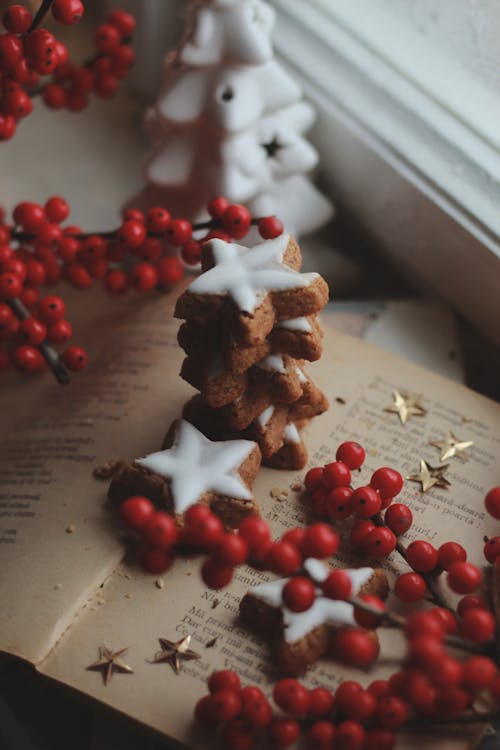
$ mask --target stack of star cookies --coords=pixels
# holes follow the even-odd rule
[[[328,300],[328,286],[318,273],[300,273],[302,261],[299,245],[288,234],[248,248],[216,238],[203,246],[202,273],[178,299],[175,315],[185,321],[180,327],[178,339],[187,356],[182,365],[181,376],[200,392],[184,406],[183,417],[213,439],[241,436],[257,441],[265,463],[278,468],[299,469],[305,465],[308,456],[299,431],[312,418],[328,409],[328,400],[303,369],[305,361],[316,361],[322,353],[321,330],[316,316]]]

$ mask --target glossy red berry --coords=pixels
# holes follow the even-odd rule
[[[469,658],[463,665],[462,684],[465,689],[475,692],[479,692],[490,687],[498,674],[498,668],[493,660],[485,656],[480,655],[476,655]]]
[[[68,202],[63,198],[59,196],[55,196],[50,198],[49,198],[45,204],[45,212],[49,222],[57,223],[61,223],[67,219],[70,213],[70,208]]]
[[[323,472],[322,482],[325,487],[329,489],[333,489],[337,487],[346,487],[350,485],[351,481],[351,473],[349,467],[344,462],[336,461],[325,465]]]
[[[258,554],[259,550],[267,545],[270,541],[270,529],[266,522],[262,519],[256,516],[249,516],[243,520],[238,529],[238,534],[242,536],[248,544],[251,556],[252,555]]]
[[[252,695],[244,689],[242,692],[242,701],[241,716],[253,729],[258,729],[267,727],[271,721],[273,716],[273,712],[269,703],[265,698],[263,694],[259,695]]]
[[[401,575],[400,575],[396,581],[394,591],[397,597],[402,601],[408,603],[412,603],[420,600],[426,596],[427,588],[425,581],[419,573],[406,573]]]
[[[3,263],[3,272],[12,273],[19,277],[22,282],[26,280],[27,272],[26,264],[18,256],[14,256]]]
[[[365,738],[365,730],[361,723],[353,720],[346,720],[337,725],[336,741],[338,750],[362,750]]]
[[[381,508],[381,498],[378,492],[373,488],[369,486],[362,486],[353,491],[351,502],[352,511],[362,518],[370,518],[377,514]]]
[[[337,487],[329,492],[324,501],[324,507],[325,513],[329,518],[337,520],[344,519],[352,515],[352,508],[351,501],[353,490],[349,487]]]
[[[363,552],[365,543],[369,533],[376,527],[372,520],[365,519],[360,519],[355,522],[350,533],[350,541],[354,549]]]
[[[65,267],[65,275],[68,281],[74,286],[79,289],[89,288],[93,282],[92,276],[84,265],[80,263],[72,263]]]
[[[9,33],[0,34],[0,66],[5,70],[11,68],[21,61],[23,54],[23,44],[17,35]]]
[[[441,620],[434,616],[432,610],[414,612],[408,617],[404,627],[407,638],[412,638],[421,635],[426,635],[436,639],[443,638],[444,630]]]
[[[495,536],[487,539],[484,545],[483,549],[484,555],[486,559],[489,563],[493,563],[496,559],[500,557],[500,536]]]
[[[397,539],[394,534],[390,529],[383,527],[376,527],[367,534],[363,542],[363,550],[370,556],[380,559],[389,555],[395,548]]]
[[[202,247],[201,243],[195,240],[191,239],[182,246],[181,251],[181,255],[182,259],[186,264],[190,266],[199,264],[201,260],[202,252]]]
[[[222,732],[222,736],[224,747],[228,750],[250,750],[254,745],[255,739],[253,729],[242,719],[237,717],[232,719],[226,723]]]
[[[305,528],[300,527],[296,527],[289,530],[282,535],[281,541],[286,542],[294,546],[300,551],[302,544],[305,534]]]
[[[309,691],[309,706],[308,711],[309,715],[315,718],[326,716],[331,712],[334,701],[334,697],[330,690],[320,686]]]
[[[314,467],[309,470],[306,474],[304,481],[305,486],[308,491],[312,492],[316,489],[322,485],[323,467]]]
[[[147,262],[154,262],[159,260],[163,253],[162,243],[158,238],[152,237],[147,237],[144,243],[139,247],[132,250],[133,255]]]
[[[383,499],[392,498],[399,494],[403,486],[403,479],[400,473],[393,469],[387,467],[383,467],[375,471],[372,476],[370,482],[370,486],[377,490]]]
[[[18,346],[13,353],[13,361],[17,369],[23,372],[30,374],[40,372],[45,366],[45,361],[39,350],[31,346]]]
[[[450,566],[447,576],[447,580],[448,584],[453,591],[460,594],[471,594],[479,587],[482,577],[480,569],[476,566],[470,563],[464,562],[455,562]]]
[[[141,246],[144,242],[146,238],[146,229],[143,223],[135,220],[125,220],[118,230],[118,237],[128,248],[136,248]]]
[[[366,667],[372,663],[378,657],[379,648],[377,640],[368,632],[355,628],[344,628],[338,635],[335,646],[336,654],[338,658],[345,662],[354,666],[362,667]]]
[[[192,226],[190,222],[184,219],[172,219],[166,231],[166,237],[168,242],[173,246],[178,247],[186,244],[192,238]]]
[[[201,568],[201,574],[203,582],[210,588],[217,590],[227,586],[232,580],[234,573],[234,567],[220,564],[211,558],[207,558]]]
[[[431,543],[422,540],[418,540],[413,542],[407,547],[405,555],[408,563],[416,572],[431,572],[437,567],[438,561],[438,553]]]
[[[149,210],[146,216],[146,225],[148,230],[155,233],[164,233],[167,229],[171,220],[171,215],[164,207],[154,207]]]
[[[72,371],[79,371],[85,368],[88,359],[86,351],[82,348],[77,346],[71,346],[64,351],[61,358],[67,368]]]
[[[343,462],[352,470],[357,470],[363,465],[366,455],[364,448],[358,443],[354,441],[346,441],[339,446],[336,453],[336,459]]]
[[[170,568],[174,560],[174,557],[169,549],[157,547],[144,546],[139,550],[138,557],[140,565],[148,572],[154,574],[159,574],[164,572]]]
[[[295,573],[299,569],[302,562],[302,557],[296,545],[290,543],[282,540],[272,544],[265,556],[265,564],[270,570],[278,575],[285,576],[289,576]]]
[[[210,547],[222,538],[224,532],[224,528],[221,521],[210,509],[205,506],[199,505],[189,507],[185,514],[185,525],[183,529],[183,538],[186,542],[195,546]]]
[[[436,637],[426,634],[417,635],[410,640],[409,645],[409,656],[413,664],[424,668],[431,667],[437,662],[443,658],[445,654],[443,645],[441,640],[442,634],[441,632],[440,637]]]
[[[337,552],[339,545],[339,538],[337,533],[326,523],[314,523],[306,528],[302,544],[302,552],[304,557],[325,558],[333,556]]]
[[[72,327],[68,320],[61,319],[49,324],[47,330],[47,340],[52,344],[61,344],[72,338]]]
[[[354,618],[357,624],[362,627],[371,629],[376,627],[381,621],[381,617],[366,611],[360,607],[356,606],[354,608]],[[371,594],[361,594],[358,598],[373,609],[383,614],[385,610],[385,605],[382,599],[375,595]]]
[[[438,552],[438,558],[439,564],[444,570],[448,570],[454,562],[462,562],[466,560],[467,554],[465,548],[456,542],[446,542],[439,547]]]
[[[491,489],[487,494],[485,498],[485,506],[488,513],[493,517],[498,520],[500,520],[500,486]]]
[[[178,535],[178,528],[172,516],[162,510],[151,514],[142,528],[142,530],[145,540],[151,545],[156,547],[167,548],[171,547],[177,539]]]
[[[20,323],[19,334],[23,341],[25,343],[32,346],[37,346],[46,340],[47,332],[46,326],[40,321],[32,317],[27,317]]]
[[[121,39],[121,35],[116,26],[109,24],[103,24],[98,26],[95,35],[95,43],[98,50],[102,53],[108,53],[112,52],[120,45]]]
[[[375,680],[368,685],[367,690],[373,694],[377,701],[386,696],[390,694],[389,686],[389,682],[386,680]]]
[[[295,679],[287,678],[278,681],[274,687],[273,692],[273,700],[282,710],[291,715],[298,717],[303,716],[308,712],[310,700],[309,691]]]
[[[136,26],[136,22],[133,15],[121,9],[116,9],[109,14],[106,21],[116,27],[119,31],[123,38],[127,38],[131,36]]]
[[[118,88],[119,82],[117,78],[113,75],[104,73],[97,76],[93,87],[96,95],[102,99],[108,99],[114,96]]]
[[[460,625],[460,631],[462,636],[473,643],[480,644],[484,644],[490,641],[494,637],[496,625],[494,615],[486,609],[474,608],[470,608],[463,615]]]
[[[105,281],[105,287],[107,292],[113,295],[118,295],[123,293],[127,290],[129,282],[127,274],[123,271],[119,269],[113,269],[106,274]]]
[[[321,586],[324,596],[333,599],[346,600],[352,595],[352,584],[349,576],[346,571],[340,570],[334,570],[329,573],[327,578],[322,582]]]
[[[227,199],[223,197],[217,197],[210,201],[207,208],[209,213],[212,218],[218,219],[222,218],[225,211],[228,207],[229,203]]]
[[[261,237],[266,240],[273,239],[283,234],[284,229],[284,225],[278,218],[274,216],[264,217],[258,222],[258,230]]]
[[[22,290],[22,281],[17,274],[9,272],[4,272],[0,274],[0,299],[11,299],[19,296]]]
[[[232,566],[236,566],[241,564],[246,561],[249,553],[248,545],[242,537],[233,533],[227,533],[216,541],[211,550],[211,553],[215,561],[223,565]]]
[[[457,623],[456,618],[453,612],[443,607],[435,607],[430,611],[433,615],[438,621],[442,628],[444,633],[448,635],[456,632],[457,628]]]
[[[294,612],[303,612],[309,609],[315,601],[316,596],[315,585],[310,579],[302,576],[297,576],[289,580],[284,587],[282,591],[282,596],[283,602],[287,608]]]
[[[387,526],[398,536],[402,535],[408,531],[412,524],[413,520],[413,515],[411,510],[407,505],[400,503],[395,503],[386,510],[384,517],[384,520]]]
[[[131,496],[124,501],[120,507],[120,517],[125,524],[136,530],[141,530],[147,523],[155,512],[154,504],[147,498],[143,496]]]
[[[324,721],[318,721],[311,725],[307,733],[307,747],[311,750],[333,750],[336,733],[336,726],[330,721],[322,720]]]
[[[13,216],[15,223],[21,227],[25,232],[33,232],[39,228],[46,220],[46,216],[44,208],[39,204],[28,202],[22,202],[16,206],[13,212]]]
[[[82,19],[84,12],[84,7],[81,0],[54,0],[51,6],[51,10],[54,17],[59,23],[66,25],[72,25],[78,22]]]
[[[326,499],[328,495],[328,490],[322,486],[320,486],[312,492],[312,504],[313,510],[315,514],[321,517],[326,517]]]
[[[244,237],[248,232],[251,222],[251,215],[247,208],[239,204],[233,204],[228,206],[223,215],[222,220],[224,228],[233,238],[239,239]]]
[[[457,608],[457,613],[459,617],[463,617],[464,613],[469,609],[476,608],[488,609],[488,604],[486,600],[483,596],[471,594],[468,594],[461,599],[458,603]]]
[[[0,115],[0,141],[3,141],[11,139],[15,133],[16,129],[16,122],[13,116],[9,115]]]
[[[211,693],[215,693],[219,690],[228,690],[239,691],[241,687],[240,679],[237,673],[231,670],[220,670],[212,673],[208,680],[208,688]]]
[[[130,281],[136,290],[142,292],[147,292],[152,290],[157,286],[159,277],[157,269],[152,265],[148,263],[140,263],[135,266],[130,275]]]
[[[240,712],[241,706],[241,699],[237,691],[229,689],[222,689],[215,692],[211,695],[211,709],[217,722],[225,722],[237,717]]]
[[[179,282],[184,277],[184,267],[181,261],[176,257],[164,257],[157,263],[156,267],[158,274],[158,282],[161,287],[167,288],[172,286]]]
[[[376,699],[373,694],[365,690],[360,690],[358,693],[354,694],[342,702],[342,710],[346,717],[350,719],[362,722],[368,722],[374,713],[377,703]]]
[[[282,717],[273,718],[273,719],[269,726],[268,732],[271,740],[277,747],[282,748],[288,747],[294,743],[300,735],[300,724],[295,720]]]
[[[24,34],[30,27],[32,20],[32,14],[28,8],[20,4],[13,4],[7,8],[2,18],[3,24],[7,31],[13,34]]]
[[[40,301],[38,308],[38,314],[43,321],[49,323],[56,321],[64,317],[66,310],[66,306],[64,302],[60,297],[53,295],[49,295]]]
[[[391,730],[376,728],[375,729],[371,729],[366,732],[363,750],[393,750],[396,745],[396,736]]]

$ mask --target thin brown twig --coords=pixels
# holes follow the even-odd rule
[[[30,26],[24,36],[28,35],[36,29],[41,23],[43,19],[49,10],[54,0],[43,0],[37,12],[34,17]]]

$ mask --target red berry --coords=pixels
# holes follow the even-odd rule
[[[433,664],[427,666],[427,675],[435,687],[440,688],[451,688],[456,687],[460,684],[463,673],[462,664],[450,656],[445,655]]]
[[[202,247],[201,243],[195,240],[191,239],[182,246],[181,253],[182,260],[188,265],[196,265],[200,263],[201,259],[202,251]]]
[[[413,542],[407,547],[405,555],[408,563],[416,572],[430,572],[434,570],[438,563],[438,553],[431,543],[422,540],[418,540]]]
[[[209,547],[221,539],[224,532],[222,521],[206,506],[196,505],[192,505],[185,513],[185,525],[183,532],[185,541],[195,546]]]
[[[211,694],[219,690],[228,690],[239,691],[241,687],[240,679],[237,673],[231,670],[220,670],[212,673],[208,680],[208,688]]]
[[[46,216],[44,208],[39,204],[27,202],[22,202],[16,206],[13,213],[13,217],[16,224],[22,227],[23,230],[27,232],[33,232],[41,226],[46,220]]]
[[[336,453],[336,459],[343,462],[352,470],[358,469],[363,465],[366,455],[364,448],[359,443],[352,441],[346,441],[339,446]]]
[[[0,66],[5,71],[20,62],[23,56],[23,44],[17,35],[9,33],[0,34]]]
[[[161,233],[165,232],[169,225],[171,220],[171,215],[164,207],[154,207],[149,210],[146,217],[146,225],[148,230],[155,233]]]
[[[30,346],[20,346],[15,349],[13,353],[13,360],[15,365],[19,370],[29,374],[40,372],[45,366],[45,361],[38,349]]]
[[[222,736],[225,748],[228,750],[249,750],[253,747],[255,738],[252,730],[244,720],[240,718],[234,718],[227,722],[222,732]]]
[[[469,695],[459,688],[453,688],[438,692],[435,702],[435,707],[436,713],[440,718],[451,719],[459,718],[465,710],[469,702]]]
[[[367,731],[363,748],[363,750],[391,750],[395,747],[396,741],[396,736],[392,731],[383,729],[372,729]]]
[[[114,96],[118,88],[119,82],[117,77],[108,73],[97,75],[94,86],[94,90],[97,96],[102,99],[108,99]]]
[[[457,629],[457,622],[454,613],[447,609],[443,607],[434,607],[431,611],[432,614],[437,620],[441,626],[445,634],[450,634],[454,633]]]
[[[284,711],[293,716],[299,717],[303,716],[308,712],[310,700],[309,691],[296,680],[291,678],[278,680],[273,690],[273,701]]]
[[[336,733],[336,727],[331,721],[318,721],[311,725],[307,733],[307,747],[311,750],[333,750]]]
[[[61,228],[58,224],[48,222],[43,224],[36,230],[37,240],[39,244],[50,246],[59,241],[63,236]]]
[[[338,750],[362,750],[364,743],[365,735],[365,731],[363,727],[359,722],[351,720],[341,722],[337,727],[336,742]]]
[[[98,49],[102,53],[109,53],[115,50],[120,45],[121,39],[120,33],[114,25],[108,24],[103,24],[98,26],[95,35],[95,43]]]
[[[385,524],[398,536],[403,535],[411,527],[413,520],[413,515],[411,510],[407,505],[400,503],[395,503],[386,510],[384,517]]]
[[[348,699],[344,699],[342,706],[342,710],[347,718],[362,722],[368,721],[374,714],[377,703],[376,698],[369,691],[361,690],[354,694]]]
[[[83,348],[76,346],[71,346],[64,351],[61,358],[67,368],[72,371],[79,371],[85,368],[87,361],[87,353]]]
[[[329,492],[324,502],[325,513],[329,518],[339,520],[349,517],[352,513],[352,509],[351,500],[353,492],[350,487],[337,487]]]
[[[483,551],[485,557],[489,563],[493,563],[500,555],[500,536],[497,536],[488,538],[484,545]]]
[[[160,286],[169,288],[179,282],[184,277],[184,267],[181,261],[176,257],[164,257],[157,263],[156,267],[158,274],[158,282]]]
[[[289,576],[295,573],[299,569],[302,562],[302,557],[296,545],[290,543],[282,540],[272,544],[265,556],[265,565],[273,572],[282,576]]]
[[[237,717],[241,708],[241,699],[238,692],[230,689],[221,689],[211,695],[211,709],[217,722],[225,722]]]
[[[0,298],[11,299],[19,296],[22,290],[22,281],[17,274],[9,272],[0,273]]]
[[[142,530],[155,512],[154,504],[148,498],[141,496],[131,496],[120,505],[120,517],[125,524],[136,530]]]
[[[309,707],[308,711],[309,715],[316,718],[328,715],[331,711],[333,706],[334,698],[333,694],[327,689],[323,687],[317,687],[309,691]]]
[[[234,574],[234,567],[232,566],[222,565],[210,558],[207,558],[203,564],[201,570],[202,579],[208,587],[216,590],[224,587],[228,585],[232,579]]]
[[[143,546],[138,553],[139,562],[146,571],[153,574],[159,574],[164,572],[170,568],[174,560],[170,550],[166,548]]]
[[[326,501],[328,494],[328,490],[322,486],[321,486],[313,491],[312,496],[313,503],[312,504],[313,510],[315,514],[321,517],[326,516]]]
[[[64,317],[66,310],[66,306],[63,300],[59,297],[54,295],[50,295],[41,300],[38,307],[38,314],[43,321],[49,323],[59,320]]]
[[[122,217],[123,221],[136,221],[144,224],[146,219],[144,213],[138,209],[132,208],[126,208],[122,210]]]
[[[472,642],[478,644],[484,644],[490,641],[494,637],[496,626],[495,619],[492,613],[486,609],[474,608],[470,608],[463,615],[460,626],[460,631],[463,637]]]
[[[47,331],[46,326],[40,321],[32,317],[28,317],[21,322],[19,332],[24,343],[33,346],[37,346],[46,340]]]
[[[305,529],[301,527],[296,527],[289,530],[282,535],[281,541],[289,543],[295,547],[300,550],[302,545],[305,534]]]
[[[162,511],[158,511],[151,514],[142,528],[145,540],[154,547],[169,548],[174,544],[178,536],[178,528],[172,516],[167,513]]]
[[[12,310],[7,303],[0,303],[0,333],[3,333],[8,330],[8,329],[14,320],[15,316]]]
[[[272,709],[270,705],[263,695],[256,695],[252,696],[247,692],[242,691],[242,702],[241,717],[252,727],[256,729],[267,727],[272,719],[273,713]]]
[[[326,465],[323,472],[322,481],[323,485],[329,489],[333,489],[337,487],[346,487],[350,485],[351,481],[351,473],[349,467],[344,462],[336,461]]]
[[[26,275],[25,282],[30,285],[37,287],[45,283],[46,277],[46,272],[43,263],[33,258],[31,258],[26,261],[25,265]]]
[[[316,489],[322,485],[322,480],[324,468],[320,467],[314,467],[309,470],[306,474],[304,481],[305,486],[308,491],[312,492]]]
[[[144,224],[135,220],[125,220],[118,230],[117,234],[119,239],[129,248],[136,248],[141,246],[144,242],[146,238],[146,230]]]
[[[3,16],[3,24],[7,31],[13,34],[24,34],[30,27],[32,20],[32,15],[29,9],[20,4],[15,4],[8,7]]]
[[[137,291],[144,292],[148,292],[155,288],[158,282],[158,273],[155,267],[148,263],[140,263],[135,266],[130,275],[130,279],[132,284]]]
[[[457,609],[457,613],[459,617],[463,617],[463,616],[468,609],[476,608],[480,608],[487,609],[488,605],[486,600],[483,596],[471,594],[465,596],[458,602]]]
[[[35,307],[39,299],[39,293],[38,289],[31,287],[25,286],[21,292],[20,299],[27,308],[31,309]]]
[[[380,622],[380,617],[355,606],[354,609],[354,616],[356,623],[362,627],[370,629],[376,627]],[[378,596],[370,594],[363,594],[358,598],[363,602],[381,613],[385,612],[385,604]]]
[[[316,594],[314,583],[308,578],[302,576],[298,576],[290,579],[284,587],[282,591],[282,596],[283,602],[287,608],[294,612],[302,612],[307,610],[311,607],[315,600]]]
[[[466,560],[467,554],[463,546],[455,542],[446,542],[439,547],[438,552],[438,558],[439,564],[444,570],[448,570],[454,562],[462,562]]]
[[[81,0],[53,0],[51,10],[54,17],[59,23],[66,25],[72,25],[78,22],[82,19],[84,12],[84,7]]]
[[[345,600],[350,598],[352,591],[352,584],[348,574],[343,570],[332,570],[321,585],[324,596],[333,599]]]
[[[127,38],[131,36],[136,26],[136,22],[133,15],[121,9],[116,9],[109,14],[106,21],[116,27],[119,31],[123,38]]]
[[[418,666],[427,667],[432,667],[435,662],[443,658],[444,654],[444,648],[441,640],[426,634],[422,634],[412,638],[409,643],[409,656],[412,662]]]
[[[395,549],[396,543],[396,537],[390,529],[383,527],[376,527],[368,533],[364,540],[363,547],[367,554],[378,559],[386,557]]]
[[[380,493],[381,498],[385,499],[395,497],[401,490],[403,486],[403,479],[400,473],[388,467],[383,467],[375,471],[372,476],[369,484]]]
[[[72,336],[72,327],[68,320],[61,319],[50,324],[49,325],[47,331],[47,340],[52,344],[59,344],[68,341]]]
[[[145,261],[152,262],[158,261],[161,257],[163,252],[162,242],[158,239],[153,237],[147,237],[144,243],[139,248],[135,248],[131,253],[135,256],[141,258]]]
[[[190,222],[184,219],[172,219],[166,232],[167,241],[174,246],[181,246],[187,243],[191,239],[192,233],[192,226]]]
[[[355,521],[350,533],[350,540],[353,547],[359,551],[364,550],[364,546],[369,533],[375,528],[375,524],[371,520],[363,519]]]
[[[339,539],[338,535],[328,524],[322,523],[314,523],[306,528],[302,544],[302,552],[304,557],[325,558],[333,556],[337,552],[339,545]]]
[[[463,672],[462,681],[463,687],[474,692],[478,692],[483,690],[489,688],[495,679],[498,673],[497,667],[493,660],[485,656],[477,655],[469,658],[463,665]]]
[[[104,238],[99,235],[92,235],[82,240],[80,254],[83,261],[86,262],[106,258],[107,244]]]
[[[123,270],[115,269],[108,272],[105,279],[105,288],[110,294],[117,295],[124,293],[128,287],[128,276]]]
[[[282,222],[274,216],[267,217],[263,217],[258,224],[258,229],[259,233],[263,239],[268,240],[273,239],[283,234],[284,226]]]
[[[442,621],[434,616],[432,610],[417,612],[409,616],[405,624],[404,629],[407,637],[410,638],[420,635],[426,635],[438,639],[443,637],[444,631]]]
[[[247,208],[239,204],[232,204],[227,207],[222,217],[224,228],[233,238],[239,239],[244,237],[248,232],[251,222],[251,215]]]
[[[70,263],[65,269],[65,276],[72,285],[79,289],[89,288],[93,282],[92,277],[84,265],[80,263]]]
[[[447,580],[448,584],[453,591],[460,594],[469,594],[474,592],[480,585],[482,579],[481,570],[471,563],[463,562],[456,562],[451,565],[447,575]]]
[[[215,726],[217,723],[211,708],[212,704],[211,699],[212,695],[206,695],[197,701],[194,711],[195,720],[202,726]]]
[[[345,628],[340,631],[337,636],[335,646],[336,656],[343,661],[354,666],[365,667],[369,665],[377,658],[379,650],[378,642],[369,632],[355,628]]]
[[[351,506],[354,513],[363,518],[370,518],[377,514],[381,508],[381,498],[378,492],[373,488],[369,486],[364,486],[356,489],[353,493],[351,499]]]
[[[26,279],[27,271],[26,264],[18,257],[14,256],[4,262],[2,271],[9,273],[12,273],[16,275],[23,281]]]
[[[223,197],[217,197],[210,201],[207,208],[209,213],[212,218],[222,218],[225,211],[228,207],[229,203],[227,199]]]
[[[238,529],[238,534],[242,536],[248,544],[251,556],[258,553],[259,549],[268,544],[270,540],[270,532],[269,527],[264,520],[256,516],[249,516],[243,520]]]
[[[485,506],[488,513],[496,519],[500,521],[500,486],[491,489],[487,494],[485,498]]]
[[[45,205],[45,211],[48,221],[51,222],[60,224],[68,218],[70,211],[69,205],[66,200],[59,196],[55,196],[48,199]]]
[[[88,105],[89,101],[88,93],[79,89],[74,89],[69,91],[67,98],[67,107],[69,111],[74,112],[80,112],[84,110]]]
[[[397,597],[403,602],[412,603],[420,600],[427,594],[427,587],[424,579],[417,573],[407,573],[400,575],[396,581],[394,591]]]
[[[296,720],[279,717],[273,719],[269,726],[269,734],[272,742],[280,748],[290,746],[297,740],[300,735],[300,725]]]
[[[390,694],[389,688],[389,684],[387,680],[375,680],[367,686],[367,690],[373,694],[377,701],[386,696]]]
[[[216,542],[212,548],[211,553],[215,561],[221,565],[236,566],[241,564],[246,561],[249,552],[248,545],[242,537],[232,533],[227,533]]]
[[[14,136],[16,129],[16,122],[14,118],[10,115],[0,115],[0,141],[8,140]]]

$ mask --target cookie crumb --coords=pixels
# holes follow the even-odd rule
[[[335,399],[336,403],[343,405],[347,404],[346,403],[346,401],[344,398],[340,397],[336,397]]]
[[[205,648],[212,648],[216,645],[218,638],[219,637],[215,637],[209,641],[205,644]]]
[[[122,462],[120,461],[108,461],[94,468],[92,473],[95,478],[100,479],[110,479],[120,466]]]
[[[73,524],[69,524],[66,528],[66,532],[67,534],[71,534],[75,532],[76,530],[76,526]]]
[[[270,496],[273,498],[277,498],[281,493],[281,491],[278,487],[274,487],[270,492]]]
[[[101,606],[105,604],[107,602],[103,599],[98,599],[96,600],[98,605]]]
[[[130,599],[134,598],[132,597],[134,596],[130,593],[129,592],[125,593],[125,598]]]
[[[291,487],[290,485],[291,490],[295,492],[299,492],[302,491],[303,487],[303,485],[302,483],[297,481],[297,482],[292,483]]]
[[[161,578],[159,578],[155,580],[155,586],[159,589],[163,589],[164,587],[164,580]]]
[[[55,584],[53,588],[56,590],[59,590],[63,588],[63,585],[60,583],[56,583],[58,584]]]
[[[213,600],[211,605],[211,609],[215,609],[220,603],[220,600],[216,598],[216,599]]]

